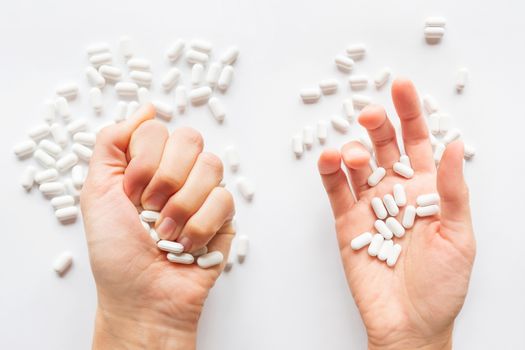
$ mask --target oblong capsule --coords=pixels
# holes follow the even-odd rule
[[[449,130],[448,131],[443,138],[443,140],[442,140],[445,145],[452,143],[452,142],[461,138],[462,134],[461,130],[456,128],[453,128]]]
[[[341,133],[346,134],[348,131],[350,127],[348,120],[338,115],[333,115],[330,120],[333,128],[337,131]]]
[[[320,144],[324,144],[326,142],[328,135],[328,122],[325,120],[319,120],[317,123],[317,134],[316,132],[317,138]]]
[[[390,239],[393,237],[393,233],[383,220],[379,220],[379,219],[374,222],[374,226],[377,231],[386,239]]]
[[[193,87],[199,86],[202,82],[204,78],[204,67],[201,63],[197,63],[192,66],[191,73],[191,82]]]
[[[303,141],[305,148],[309,150],[310,149],[312,148],[314,141],[314,129],[313,127],[308,125],[303,127]]]
[[[90,56],[89,59],[90,63],[95,67],[100,67],[101,65],[108,64],[108,65],[112,63],[113,58],[111,53],[109,52],[102,52]]]
[[[219,251],[213,251],[198,257],[197,262],[198,266],[202,268],[207,268],[221,264],[224,258],[222,253]]]
[[[44,195],[49,197],[54,196],[61,195],[65,193],[65,185],[61,182],[53,181],[55,182],[47,182],[40,184],[39,189]]]
[[[354,65],[354,60],[351,58],[347,56],[343,55],[337,55],[334,60],[337,68],[342,71],[346,73],[352,72],[351,71]]]
[[[200,52],[192,49],[187,51],[185,57],[188,64],[192,64],[199,63],[204,65],[209,60],[209,56],[206,53]]]
[[[48,182],[53,182],[58,179],[59,175],[58,171],[56,169],[52,168],[51,169],[47,169],[39,171],[34,174],[34,180],[38,185]]]
[[[304,103],[308,103],[308,104],[317,102],[320,99],[321,95],[321,89],[317,87],[313,87],[315,88],[305,88],[300,90],[300,96],[303,102]]]
[[[167,92],[169,91],[178,83],[181,73],[179,69],[175,67],[172,67],[166,74],[162,80],[161,84],[162,84],[163,89]]]
[[[423,105],[424,109],[427,113],[429,115],[438,111],[439,110],[439,106],[436,100],[433,96],[427,94],[423,96]]]
[[[151,84],[153,78],[153,74],[148,71],[132,70],[129,75],[132,80],[138,85],[144,87],[149,87]]]
[[[60,195],[62,196],[58,196],[51,199],[51,203],[52,207],[56,210],[67,207],[74,206],[75,202],[75,200],[73,196],[69,195]]]
[[[21,159],[31,154],[36,150],[37,146],[37,145],[34,140],[28,139],[30,140],[26,140],[19,143],[14,146],[13,151],[17,157]]]
[[[45,139],[40,141],[38,145],[40,149],[44,150],[46,152],[50,155],[54,157],[58,157],[62,151],[62,147],[56,143],[47,139]]]
[[[151,227],[148,232],[151,239],[156,243],[160,241],[160,239],[157,232],[155,228]],[[144,223],[142,224],[148,224],[146,223],[142,222]]]
[[[67,124],[66,128],[68,132],[72,135],[78,132],[87,130],[88,126],[87,120],[85,119],[76,119]]]
[[[245,235],[240,235],[237,239],[237,249],[236,249],[238,261],[241,263],[243,263],[248,253],[249,247],[249,240],[247,236]]]
[[[192,254],[186,253],[168,253],[167,256],[167,260],[174,263],[183,264],[191,264],[193,263],[195,258]]]
[[[99,42],[91,44],[86,48],[86,52],[88,56],[89,57],[93,55],[108,52],[110,51],[110,46],[108,43],[104,42]]]
[[[178,39],[167,49],[166,54],[166,56],[170,62],[174,63],[175,62],[180,58],[184,50],[185,44],[184,40],[180,39]]]
[[[352,96],[352,100],[354,107],[354,108],[361,109],[372,103],[372,101],[370,97],[363,95],[359,94],[355,94]]]
[[[377,167],[368,178],[367,182],[369,186],[373,187],[377,185],[385,176],[386,174],[386,170],[382,167]]]
[[[55,166],[56,162],[54,158],[44,151],[39,149],[38,149],[34,152],[33,156],[37,162],[45,168],[52,168]]]
[[[212,93],[212,92],[211,88],[207,86],[203,86],[203,87],[196,88],[191,90],[189,94],[189,98],[192,104],[197,105],[203,104],[207,102],[210,97]]]
[[[240,157],[238,152],[235,146],[231,145],[227,147],[226,147],[224,155],[225,156],[225,160],[227,164],[232,172],[236,172],[239,170],[240,166]]]
[[[225,92],[229,87],[233,79],[233,75],[234,71],[233,67],[230,65],[226,65],[222,70],[217,83],[217,87],[220,91]]]
[[[160,250],[173,253],[182,253],[184,249],[184,247],[181,243],[165,240],[161,240],[157,242],[157,246]]]
[[[386,194],[385,196],[384,194],[383,201],[385,206],[389,214],[390,215],[395,217],[396,216],[399,214],[399,209],[394,198],[391,194]]]
[[[388,215],[386,208],[385,208],[382,200],[378,197],[374,197],[371,201],[371,205],[374,212],[377,218],[382,220],[386,218]]]
[[[384,237],[380,234],[378,233],[373,235],[372,239],[368,247],[368,254],[371,256],[377,256],[382,245],[384,241]]]
[[[351,248],[354,250],[358,250],[368,245],[372,240],[373,235],[369,232],[365,232],[351,240]]]
[[[143,221],[150,223],[154,223],[159,219],[160,215],[160,213],[156,211],[147,210],[143,210],[140,214],[140,219]]]
[[[403,226],[399,223],[397,219],[393,217],[390,217],[386,219],[386,224],[395,236],[399,238],[400,237],[404,236],[405,232],[405,230]]]
[[[363,44],[354,44],[352,45],[347,47],[345,51],[346,51],[347,56],[348,56],[354,60],[358,60],[363,59],[366,53],[366,46]]]
[[[103,107],[102,94],[101,90],[97,87],[92,87],[89,92],[90,102],[92,107],[95,112],[95,113],[100,114],[102,111]]]
[[[95,133],[87,132],[78,132],[73,135],[73,141],[87,146],[94,146],[96,142],[96,135]]]
[[[75,201],[79,201],[80,197],[80,192],[74,185],[71,178],[68,178],[64,180],[64,184],[66,189],[66,192],[70,195],[74,197]]]
[[[406,205],[407,203],[407,199],[405,189],[403,185],[401,184],[395,184],[393,188],[393,191],[395,202],[398,207],[402,207]]]
[[[118,49],[121,55],[126,59],[128,59],[133,56],[133,50],[132,39],[127,36],[123,36],[119,38]]]
[[[385,240],[381,246],[381,247],[377,256],[380,261],[385,261],[390,255],[392,251],[393,245],[394,245],[392,240]]]
[[[337,80],[338,79],[326,79],[319,82],[319,87],[324,95],[328,95],[336,93],[338,89],[339,84]]]
[[[155,107],[156,112],[159,117],[167,121],[169,121],[173,118],[173,114],[174,112],[173,108],[170,104],[162,102],[163,101],[154,101],[153,104]]]
[[[72,181],[74,186],[78,189],[80,190],[83,186],[85,179],[84,169],[82,165],[76,165],[72,167],[71,176]]]
[[[391,72],[390,68],[386,67],[382,69],[376,74],[374,81],[376,88],[376,89],[380,89],[382,87],[387,83],[390,78],[391,74]]]
[[[30,191],[34,184],[35,180],[35,176],[37,172],[37,168],[31,165],[28,165],[22,173],[21,177],[20,178],[20,184],[26,191]]]
[[[302,155],[304,151],[304,146],[302,134],[300,134],[298,133],[292,137],[292,150],[297,158],[300,158]]]
[[[187,106],[188,102],[187,90],[185,86],[178,86],[175,91],[175,104],[179,112],[179,113],[183,113],[185,110]]]
[[[213,47],[211,43],[209,41],[201,39],[195,39],[191,41],[189,46],[194,50],[208,54],[210,53]]]
[[[147,87],[141,86],[143,87],[139,87],[138,92],[138,101],[141,105],[149,103],[151,100],[151,96],[149,91]]]
[[[409,167],[411,167],[410,157],[409,159],[408,155],[404,154],[400,156],[400,160],[399,161]]]
[[[130,116],[134,114],[139,108],[140,106],[138,102],[136,101],[132,101],[128,103],[126,111],[126,116]]]
[[[113,81],[114,82],[120,80],[122,76],[122,72],[120,68],[114,66],[106,65],[101,65],[98,70],[101,75],[107,80]]]
[[[92,150],[84,145],[76,143],[74,143],[71,148],[71,149],[78,157],[80,159],[87,162],[91,159],[93,152]]]
[[[475,156],[476,151],[475,147],[469,144],[465,144],[464,147],[464,158],[465,160],[469,160]]]
[[[424,34],[425,38],[430,39],[440,39],[444,36],[445,32],[445,29],[441,27],[426,27],[424,30]]]
[[[43,118],[46,123],[50,124],[54,122],[55,121],[56,113],[55,103],[52,99],[47,99],[44,103],[44,109]]]
[[[438,214],[439,212],[439,206],[435,204],[427,206],[419,206],[416,208],[416,212],[417,216],[422,217],[432,216]]]
[[[226,114],[223,105],[220,100],[216,97],[211,97],[208,102],[208,105],[212,115],[220,124],[224,121]]]
[[[438,16],[430,16],[432,17],[427,17],[425,20],[425,26],[428,27],[445,27],[446,25],[446,20],[444,17]]]
[[[71,206],[67,207],[64,207],[56,210],[55,213],[56,218],[61,222],[70,222],[75,220],[78,216],[79,211],[77,207],[75,206]]]
[[[127,61],[127,66],[128,66],[130,70],[150,71],[151,67],[151,63],[149,60],[142,58],[132,58]]]
[[[457,74],[456,83],[455,85],[458,92],[462,92],[465,87],[466,84],[468,79],[468,71],[466,68],[463,68],[459,69]]]
[[[68,251],[65,251],[55,258],[55,259],[53,263],[53,270],[61,277],[65,275],[67,271],[71,268],[73,262],[73,258],[72,254]]]
[[[402,249],[401,245],[397,244],[395,244],[392,248],[390,255],[387,259],[387,265],[390,267],[394,266],[396,263],[400,255]]]
[[[119,101],[117,104],[115,114],[114,121],[118,123],[126,119],[127,107],[127,103],[123,101]]]
[[[349,79],[349,83],[352,90],[360,90],[365,89],[368,85],[368,77],[365,75],[352,75]]]
[[[220,60],[222,64],[227,65],[232,65],[237,59],[239,55],[240,51],[238,47],[236,46],[231,46],[221,55]]]
[[[453,123],[452,118],[449,114],[443,113],[441,113],[439,119],[439,133],[444,134],[446,134],[451,128]]]
[[[71,118],[71,113],[68,101],[63,97],[58,97],[55,102],[55,104],[56,110],[59,116],[66,122],[68,122]]]
[[[414,170],[410,167],[409,167],[404,164],[400,162],[396,162],[395,164],[394,162],[393,168],[394,172],[395,172],[403,177],[407,178],[408,179],[412,178],[414,174]]]
[[[415,219],[416,213],[416,208],[411,205],[407,205],[405,209],[402,220],[402,225],[407,229],[409,229],[413,227]]]
[[[79,89],[78,84],[69,82],[58,87],[57,86],[56,93],[57,95],[66,98],[70,100],[75,99],[78,94]]]
[[[221,64],[215,62],[211,64],[210,63],[206,77],[206,82],[209,86],[213,88],[216,86],[220,76],[222,68]]]
[[[64,147],[68,144],[69,140],[69,138],[66,130],[61,124],[57,123],[53,123],[50,128],[51,134],[55,142],[62,147]]]
[[[416,204],[419,206],[426,206],[440,203],[440,197],[438,193],[427,193],[429,194],[425,194],[419,195],[416,199]]]
[[[239,177],[237,180],[237,187],[242,196],[248,201],[252,200],[254,196],[255,190],[253,183],[251,181],[244,177]]]
[[[433,136],[434,135],[438,135],[440,131],[439,130],[439,122],[441,115],[438,113],[436,112],[429,115],[428,120],[429,128]]]
[[[138,86],[136,83],[130,82],[118,82],[115,86],[115,90],[119,96],[124,97],[136,96],[138,91]]]
[[[43,138],[44,138],[50,134],[50,128],[49,124],[45,123],[44,123],[37,125],[29,130],[28,132],[28,136],[34,140],[37,141]]]

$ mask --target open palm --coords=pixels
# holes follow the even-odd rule
[[[371,346],[391,346],[399,348],[408,348],[413,344],[446,344],[449,340],[455,318],[463,304],[467,289],[475,253],[475,248],[468,202],[468,191],[463,179],[463,147],[460,141],[451,143],[446,150],[439,167],[435,167],[426,125],[421,114],[417,94],[411,82],[404,80],[395,80],[392,89],[393,100],[401,122],[405,149],[415,171],[413,178],[405,179],[392,172],[392,165],[399,160],[400,155],[394,128],[381,107],[371,106],[362,111],[358,121],[367,129],[373,144],[378,164],[388,170],[385,178],[375,187],[368,186],[367,179],[371,172],[368,163],[371,154],[358,142],[349,142],[340,150],[327,150],[320,156],[319,167],[334,213],[339,244],[347,280],[366,327]],[[394,241],[402,246],[402,251],[397,263],[393,268],[376,258],[368,255],[365,248],[359,251],[353,251],[350,246],[351,239],[366,231],[373,232],[373,225],[376,218],[370,204],[373,197],[381,197],[391,192],[395,183],[403,183],[409,204],[414,205],[418,195],[437,191],[441,198],[441,214],[425,218],[417,218],[413,227],[401,238],[393,237]],[[340,167],[341,159],[347,168],[348,177]],[[401,207],[397,218],[400,222],[404,211]],[[352,195],[350,185],[356,198]]]

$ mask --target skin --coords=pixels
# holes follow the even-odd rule
[[[219,185],[222,178],[222,163],[217,156],[203,151],[203,141],[199,133],[189,128],[178,128],[170,135],[162,123],[152,120],[155,114],[153,105],[145,105],[126,121],[106,128],[99,133],[85,184],[81,194],[81,205],[92,270],[96,282],[98,299],[93,349],[194,349],[198,322],[205,299],[224,266],[234,233],[231,221],[234,215],[234,206],[231,194]],[[139,220],[137,208],[138,204],[147,209],[162,210],[157,229],[164,238],[180,242],[189,252],[207,245],[210,251],[220,250],[225,258],[222,264],[205,270],[195,265],[183,265],[171,263],[166,259],[166,253],[159,250]],[[163,231],[160,226],[165,218],[170,222],[177,222],[176,229],[172,225]]]
[[[394,129],[383,108],[379,106],[369,106],[362,111],[359,117],[359,123],[366,128],[372,141],[378,165],[387,169],[387,176],[375,187],[368,186],[367,179],[371,172],[369,165],[370,153],[358,142],[350,142],[344,145],[341,150],[329,149],[322,153],[318,162],[319,171],[333,210],[341,256],[349,286],[366,328],[368,336],[369,349],[451,349],[453,324],[465,300],[475,255],[475,243],[470,213],[468,189],[463,178],[463,145],[460,140],[449,144],[437,169],[434,162],[427,128],[421,112],[419,99],[415,88],[410,80],[396,79],[392,87],[392,98],[401,123],[404,147],[415,171],[413,178],[405,179],[394,173],[392,169],[393,164],[399,160],[400,154]],[[418,194],[438,192],[441,199],[439,215],[416,219],[414,227],[408,230],[404,238],[393,238],[404,247],[396,265],[390,268],[375,257],[370,257],[364,248],[360,251],[353,251],[350,246],[351,239],[366,231],[375,232],[373,224],[376,219],[370,205],[372,197],[381,197],[392,192],[392,186],[397,183],[403,184],[407,193],[408,203],[414,205]],[[347,174],[340,167],[346,167]],[[403,209],[398,217],[402,219]]]

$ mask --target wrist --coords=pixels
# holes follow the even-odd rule
[[[392,334],[385,338],[381,339],[375,339],[369,336],[368,341],[368,350],[395,350],[399,349],[408,350],[448,350],[452,349],[452,326],[450,328],[438,334],[430,335],[417,335],[396,333],[398,334]]]

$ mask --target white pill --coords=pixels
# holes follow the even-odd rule
[[[41,165],[46,168],[51,168],[55,166],[55,159],[47,153],[42,150],[38,149],[34,152],[34,157],[37,162]]]
[[[35,176],[37,172],[37,168],[29,164],[22,173],[21,177],[20,178],[20,185],[27,191],[31,190],[35,181]]]
[[[61,195],[65,193],[65,187],[63,183],[54,181],[56,182],[47,182],[40,184],[39,189],[44,195],[49,197],[54,196]]]
[[[120,54],[126,59],[128,59],[133,56],[133,52],[132,41],[130,37],[126,36],[121,36],[123,37],[120,37],[118,45]]]
[[[86,119],[77,119],[67,124],[66,128],[68,132],[72,135],[78,132],[84,131],[88,129],[88,124]]]
[[[230,271],[234,264],[234,250],[233,241],[232,244],[230,247],[230,249],[227,260],[225,264],[224,270],[227,272]]]
[[[167,92],[168,92],[178,83],[181,73],[179,69],[174,67],[173,66],[166,74],[162,80],[161,84],[162,84],[163,89]]]
[[[337,79],[324,79],[326,80],[322,80],[319,84],[319,86],[321,90],[324,95],[328,95],[333,94],[337,92],[339,83],[338,83]]]
[[[372,187],[377,185],[385,176],[386,174],[386,170],[382,167],[377,167],[368,178],[367,183],[368,181],[368,185]]]
[[[206,83],[212,88],[216,86],[220,76],[222,68],[221,64],[214,62],[209,66],[208,71],[206,77]]]
[[[74,153],[70,153],[66,155],[57,160],[56,165],[57,170],[61,172],[65,172],[73,167],[77,164],[79,160],[78,156]]]
[[[174,112],[173,107],[169,104],[158,100],[153,102],[158,117],[159,117],[167,121],[170,121],[173,117]]]
[[[151,229],[150,224],[144,221],[140,220],[141,223],[145,230],[149,233],[150,229]]]
[[[188,265],[193,263],[195,258],[194,257],[194,256],[188,253],[177,253],[179,254],[172,253],[168,253],[167,256],[167,260],[173,263],[182,264],[186,264]]]
[[[433,136],[434,135],[438,135],[440,131],[439,130],[439,121],[441,116],[440,113],[432,113],[428,118],[429,128]]]
[[[393,233],[383,220],[377,220],[374,222],[374,226],[377,231],[386,239],[390,239],[393,237]]]
[[[135,71],[131,71],[129,75],[130,77],[137,85],[145,87],[149,87],[151,84],[153,78],[153,74],[152,73],[148,71],[144,71],[134,70]]]
[[[220,100],[216,97],[213,97],[209,99],[208,104],[210,110],[214,118],[220,123],[224,121],[226,114],[223,105]]]
[[[189,98],[192,104],[195,105],[200,105],[206,103],[210,97],[212,93],[212,92],[211,88],[207,86],[203,86],[203,87],[196,88],[191,90],[189,94]]]
[[[75,99],[78,93],[79,89],[78,85],[75,83],[67,83],[60,86],[56,89],[56,94],[60,96],[64,97],[70,100]]]
[[[368,245],[372,240],[373,235],[369,232],[364,232],[358,236],[353,239],[352,240],[350,245],[353,250],[358,250]]]
[[[321,89],[317,87],[313,87],[315,88],[305,88],[300,90],[300,96],[304,104],[305,103],[314,103],[318,101],[321,96]]]
[[[405,230],[403,226],[399,223],[397,219],[393,217],[390,217],[386,219],[386,224],[396,237],[403,237],[405,233]]]
[[[391,72],[390,68],[386,67],[384,68],[378,72],[374,79],[374,82],[377,89],[379,89],[385,85],[387,83],[390,78],[391,74]]]
[[[368,77],[364,75],[352,75],[349,79],[349,83],[352,90],[361,90],[366,88],[368,84]]]
[[[462,92],[467,82],[468,78],[468,71],[466,68],[462,68],[458,70],[456,81],[456,89],[458,92]]]
[[[343,101],[343,110],[345,115],[349,121],[353,121],[355,116],[355,113],[354,104],[352,100],[353,99],[348,98]]]
[[[424,34],[427,39],[441,39],[443,36],[445,32],[445,29],[441,27],[426,27],[424,30]]]
[[[437,193],[429,193],[427,194],[419,195],[416,200],[416,204],[419,206],[427,206],[435,204],[439,204],[440,200],[439,194]]]
[[[419,206],[416,208],[416,212],[417,216],[421,217],[425,217],[435,215],[438,213],[439,213],[439,206],[435,204],[427,206]]]
[[[410,158],[405,154],[404,154],[400,156],[400,163],[401,163],[409,167],[411,167],[411,165]]]
[[[101,53],[95,54],[91,56],[90,56],[89,60],[91,64],[95,67],[98,67],[105,64],[111,64],[113,59],[111,53],[107,52],[103,52]]]
[[[368,247],[368,254],[371,256],[377,256],[382,245],[384,241],[384,237],[380,234],[374,234],[370,243]]]
[[[132,58],[127,61],[127,65],[129,69],[133,71],[137,70],[142,71],[149,71],[151,68],[151,63],[149,60],[142,58]]]
[[[156,211],[147,210],[143,210],[140,214],[140,216],[141,220],[142,220],[149,223],[153,223],[157,221],[160,216],[160,213]]]
[[[104,42],[97,42],[99,43],[94,43],[90,45],[86,48],[86,52],[88,56],[89,57],[96,54],[105,53],[110,51],[110,46],[108,43]]]
[[[408,179],[412,178],[414,174],[414,170],[410,167],[400,162],[396,162],[393,166],[393,170],[399,175]]]
[[[377,163],[374,157],[372,157],[374,156],[370,157],[369,162],[369,167],[371,168],[372,172],[376,171],[376,170],[378,167]]]
[[[114,121],[118,123],[126,119],[127,109],[127,103],[123,101],[119,101],[117,104],[115,114]]]
[[[326,142],[328,135],[328,122],[325,120],[319,120],[317,123],[317,138],[320,144],[324,144]]]
[[[160,241],[160,239],[156,230],[154,229],[156,228],[150,228],[148,232],[149,232],[150,238],[156,243]],[[142,224],[148,224],[146,223],[142,222],[144,223]]]
[[[82,144],[88,146],[94,146],[96,142],[96,135],[95,133],[87,132],[78,132],[73,135],[73,138],[74,142]]]
[[[38,185],[48,182],[52,182],[58,179],[59,175],[58,171],[56,169],[52,168],[51,169],[47,169],[39,171],[34,174],[34,180]]]
[[[157,246],[160,250],[173,253],[182,253],[184,249],[183,245],[177,242],[170,241],[166,240],[161,240],[157,242]]]
[[[201,63],[197,63],[192,66],[191,75],[191,82],[194,87],[198,86],[203,82],[204,76],[204,67]]]
[[[37,141],[49,135],[50,133],[50,126],[46,123],[41,124],[37,125],[28,131],[28,136],[34,140]]]
[[[149,91],[148,88],[144,87],[140,87],[138,90],[138,100],[139,104],[143,105],[149,103],[151,100],[151,96]]]
[[[413,205],[408,205],[405,209],[405,211],[402,220],[402,225],[407,229],[412,228],[414,224],[416,213],[416,209]]]
[[[93,67],[92,68],[91,66],[86,68],[85,73],[88,81],[90,85],[100,88],[100,89],[104,87],[106,82],[105,78]]]
[[[351,58],[344,55],[337,55],[334,60],[336,65],[338,69],[346,73],[349,73],[352,69],[354,64],[354,60]]]
[[[337,131],[344,134],[347,133],[350,127],[348,120],[338,115],[333,115],[331,118],[331,123],[333,128]]]
[[[354,94],[352,97],[352,99],[354,107],[358,109],[362,109],[367,106],[371,104],[372,102],[371,98],[367,96],[358,94]]]
[[[175,91],[175,104],[179,112],[179,113],[183,113],[185,110],[187,106],[188,102],[188,96],[186,87],[182,86],[178,86]]]
[[[460,130],[456,128],[453,128],[449,130],[448,131],[443,138],[443,140],[442,140],[445,145],[447,145],[456,140],[460,139],[462,135],[461,130]]]
[[[64,147],[68,144],[69,138],[66,130],[62,125],[57,123],[53,123],[50,128],[51,134],[55,142],[62,147]]]
[[[297,134],[292,137],[292,149],[296,157],[296,158],[300,158],[302,155],[304,151],[304,146],[302,134]]]
[[[39,148],[43,150],[55,158],[59,156],[62,151],[62,147],[57,144],[56,143],[46,139],[39,141]]]
[[[240,164],[240,157],[238,152],[235,146],[231,145],[225,148],[225,160],[227,164],[232,172],[236,172],[239,170]]]
[[[122,76],[122,72],[120,68],[108,65],[103,65],[99,67],[99,73],[107,80],[114,81],[116,81],[120,80]]]
[[[387,265],[391,267],[395,265],[398,259],[402,249],[401,245],[397,244],[395,244],[392,248],[390,255],[387,259]]]
[[[437,16],[433,16],[431,17],[427,17],[425,20],[425,26],[428,27],[445,27],[446,25],[446,19],[443,17]]]
[[[423,106],[428,115],[430,115],[438,111],[439,109],[439,107],[435,98],[430,95],[426,94],[428,95],[423,96]]]
[[[76,143],[74,143],[71,148],[71,149],[78,157],[80,159],[87,162],[91,159],[93,151],[89,148],[84,145]]]
[[[71,178],[68,178],[64,180],[64,183],[66,190],[67,193],[74,197],[75,201],[78,201],[80,198],[80,192],[74,185]]]
[[[244,177],[239,177],[237,180],[237,187],[242,196],[248,201],[252,201],[255,191],[255,189],[253,184],[251,181]]]
[[[55,106],[59,116],[65,121],[68,122],[71,118],[71,113],[68,101],[63,97],[58,97],[55,102]]]
[[[231,46],[221,55],[220,60],[222,64],[226,65],[230,65],[234,63],[237,59],[239,55],[240,51],[238,47],[236,46]]]
[[[208,61],[209,57],[206,53],[203,53],[192,49],[187,51],[185,56],[187,63],[191,64],[200,63],[204,65]]]
[[[237,247],[236,252],[237,250],[237,256],[238,260],[241,264],[245,259],[248,253],[249,247],[249,240],[247,236],[246,235],[242,235],[237,238]]]
[[[60,208],[55,211],[55,215],[57,219],[61,222],[69,222],[74,221],[78,216],[78,212],[79,214],[78,208],[75,206],[70,206],[68,207]]]
[[[371,201],[371,205],[374,212],[377,218],[382,220],[386,218],[388,214],[383,202],[380,198],[376,197],[373,197]]]
[[[311,149],[313,145],[314,141],[314,128],[310,126],[306,126],[304,127],[303,128],[303,142],[306,149]]]
[[[57,257],[56,257],[53,263],[53,269],[59,276],[63,276],[70,268],[72,266],[73,260],[72,254],[67,251],[62,253]]]
[[[62,208],[74,206],[75,202],[75,200],[73,196],[69,195],[60,195],[62,196],[58,196],[51,199],[51,205],[53,206],[54,210],[57,210]]]
[[[191,252],[191,255],[195,256],[193,257],[198,257],[207,253],[208,253],[208,249],[207,246],[205,246],[203,247]]]
[[[185,46],[185,42],[181,39],[177,39],[167,50],[166,52],[166,56],[170,62],[174,63],[175,62],[180,58],[183,52]]]
[[[102,93],[100,89],[96,87],[92,87],[89,92],[90,102],[92,107],[95,112],[95,113],[99,114],[101,113],[103,108]]]
[[[394,245],[392,240],[385,240],[381,246],[381,247],[377,256],[380,261],[385,261],[390,256]]]
[[[449,114],[443,113],[440,115],[439,122],[439,131],[441,134],[445,134],[452,128],[452,124],[453,124],[452,118]]]
[[[139,108],[140,106],[138,102],[136,101],[132,101],[128,103],[126,112],[126,116],[130,116],[134,114]]]
[[[208,54],[211,52],[213,46],[210,42],[202,39],[195,39],[190,42],[190,47],[194,50]]]
[[[436,163],[437,164],[440,162],[442,157],[445,150],[445,145],[441,143],[438,143],[435,147],[433,156],[434,160]]]
[[[55,103],[53,100],[47,99],[49,100],[44,101],[44,109],[43,118],[46,123],[50,124],[54,122],[55,120],[56,112],[55,107]]]
[[[224,258],[222,253],[219,251],[215,251],[208,253],[198,257],[197,262],[198,266],[202,268],[208,268],[216,265],[221,264]]]
[[[232,81],[234,71],[232,66],[231,65],[227,65],[222,69],[217,85],[218,89],[224,92],[228,89]]]
[[[475,156],[476,150],[472,145],[466,144],[464,146],[464,159],[469,160]]]
[[[395,184],[393,187],[393,191],[395,202],[398,207],[402,207],[406,205],[407,203],[407,199],[405,190],[403,185],[401,184]]]
[[[390,215],[395,217],[396,216],[399,214],[399,209],[394,198],[391,194],[386,194],[385,196],[384,194],[383,201],[385,206],[389,214]]]
[[[124,97],[136,96],[138,91],[138,86],[136,83],[128,82],[118,82],[115,86],[116,91],[119,96]]]
[[[71,177],[72,181],[75,187],[80,190],[83,186],[85,179],[84,169],[82,165],[76,165],[72,167]]]
[[[18,158],[23,158],[29,155],[35,151],[37,146],[34,140],[28,139],[30,140],[26,140],[19,143],[14,146],[13,150],[15,154]]]
[[[363,59],[366,53],[366,48],[364,44],[355,44],[346,48],[346,52],[347,56],[348,56],[354,60],[358,60]]]

